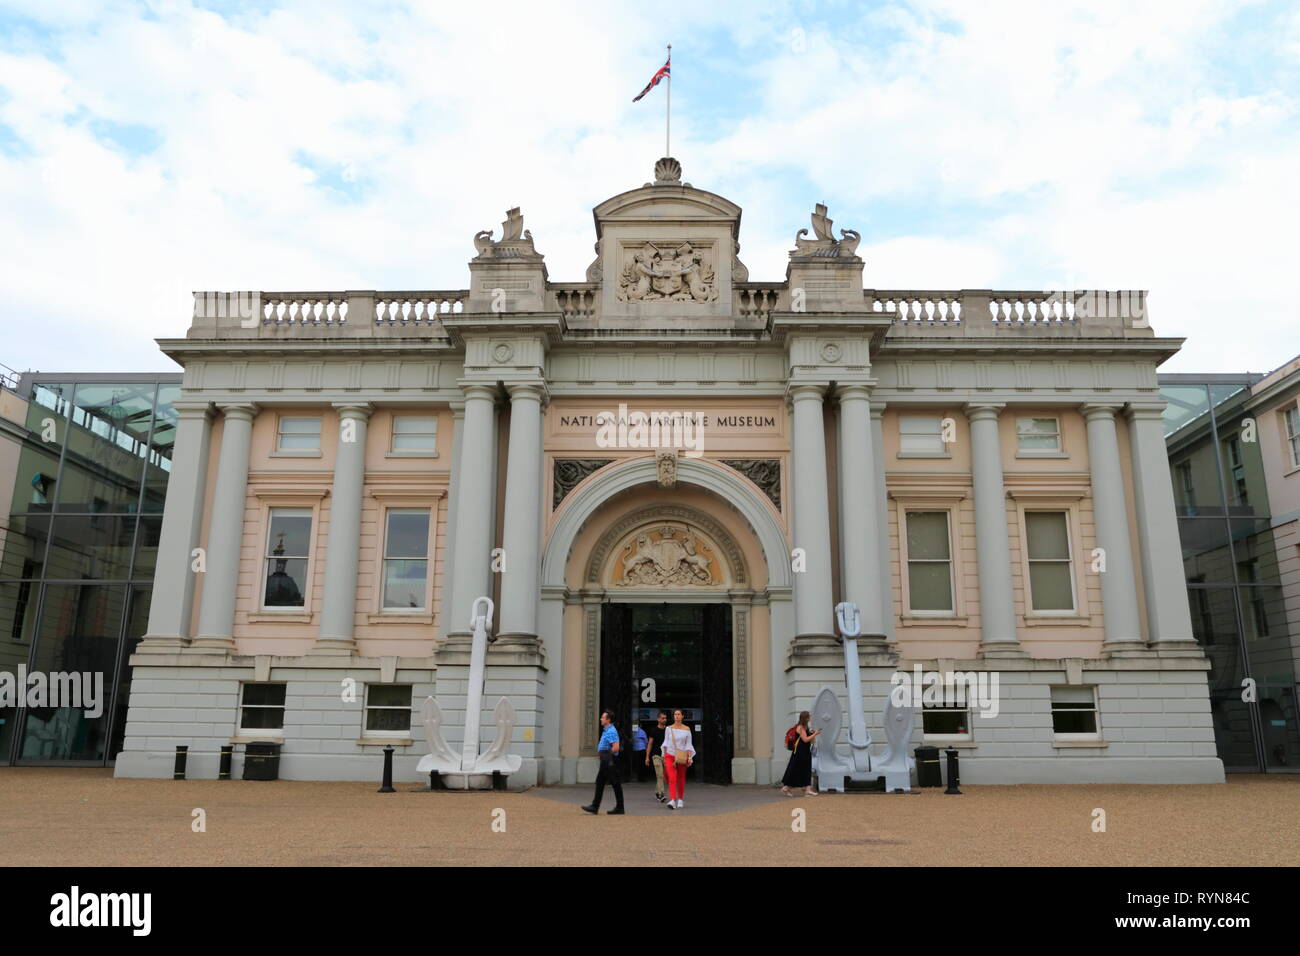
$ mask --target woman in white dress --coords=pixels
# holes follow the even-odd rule
[[[686,770],[693,762],[696,756],[690,729],[685,725],[682,709],[673,710],[673,723],[666,728],[662,749],[665,772],[669,786],[669,800],[667,806],[671,809],[682,809]]]

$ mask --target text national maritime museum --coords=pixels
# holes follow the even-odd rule
[[[284,779],[375,780],[388,745],[400,780],[422,779],[425,698],[437,700],[437,736],[460,748],[467,724],[478,728],[479,748],[519,756],[508,786],[594,780],[600,711],[609,708],[624,733],[662,708],[682,709],[694,732],[702,780],[766,784],[782,776],[786,731],[824,688],[860,690],[868,731],[884,742],[883,706],[898,673],[956,675],[995,694],[975,700],[939,693],[918,702],[909,744],[958,748],[964,782],[1221,782],[1204,653],[1193,635],[1155,371],[1182,343],[1156,335],[1139,295],[873,289],[852,229],[835,230],[821,205],[795,239],[784,279],[752,280],[740,254],[740,206],[682,181],[680,164],[664,158],[649,182],[594,207],[596,257],[579,281],[553,281],[517,209],[496,233],[479,232],[464,290],[198,293],[188,334],[158,343],[185,371],[173,403],[175,433],[146,629],[134,653],[117,776],[170,777],[177,746],[188,746],[190,775],[215,777],[222,748],[233,748],[236,776],[249,746],[277,744]],[[835,608],[843,601],[858,606],[858,680],[849,680]],[[477,663],[471,624],[477,598],[492,598],[491,640]],[[499,699],[508,700],[509,722],[493,719]],[[793,233],[807,210],[787,209]]]

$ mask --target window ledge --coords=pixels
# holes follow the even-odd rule
[[[247,623],[311,623],[314,619],[314,614],[310,612],[299,611],[279,612],[267,610],[249,613],[246,618]]]
[[[228,742],[232,745],[256,743],[284,743],[283,731],[270,731],[255,735],[252,731],[242,731],[238,734],[230,738]]]
[[[900,619],[902,626],[941,626],[966,627],[969,619],[964,615],[942,615],[930,616],[911,613],[901,615]]]
[[[1051,459],[1066,459],[1070,457],[1069,453],[1064,451],[1017,451],[1015,457],[1019,459],[1032,459],[1036,458]]]
[[[1047,626],[1088,626],[1092,623],[1090,616],[1082,615],[1062,615],[1058,616],[1048,615],[1022,615],[1022,622],[1026,627]]]
[[[940,452],[899,451],[896,458],[903,459],[952,459],[952,454],[946,451]]]
[[[976,749],[977,743],[970,738],[953,739],[940,736],[923,736],[923,740],[922,745],[931,745],[938,746],[941,750],[949,748],[962,749]]]
[[[318,459],[323,457],[321,450],[311,451],[295,451],[275,450],[269,453],[268,457],[273,458],[291,458]]]
[[[406,451],[390,450],[385,453],[385,457],[390,459],[405,458],[427,459],[438,458],[439,454],[436,450],[426,451]]]
[[[434,620],[434,614],[426,612],[424,613],[374,613],[367,615],[367,622],[371,624],[382,623],[405,623],[432,624]]]
[[[360,738],[355,742],[360,746],[390,746],[400,747],[411,746],[415,744],[414,739],[409,736],[395,736],[393,737],[366,737]]]
[[[1108,742],[1101,739],[1095,740],[1053,740],[1051,746],[1055,749],[1103,749],[1108,747]]]

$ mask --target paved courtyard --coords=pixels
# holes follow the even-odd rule
[[[578,809],[591,796],[589,787],[540,788],[524,793],[420,793],[413,782],[398,783],[397,793],[380,795],[371,783],[116,780],[108,770],[11,768],[0,770],[0,865],[456,865],[635,864],[800,865],[1295,865],[1300,858],[1300,776],[1231,776],[1223,786],[968,786],[960,797],[929,789],[913,795],[859,794],[785,798],[773,787],[696,787],[688,791],[685,811],[668,811],[642,786],[628,788],[628,816],[592,818]],[[1106,833],[1092,832],[1095,808],[1105,810]],[[206,833],[191,830],[195,809],[204,810]],[[796,809],[806,811],[806,832],[792,832]],[[494,821],[504,821],[505,832],[494,832]]]

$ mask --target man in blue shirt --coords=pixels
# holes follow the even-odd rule
[[[612,713],[607,710],[602,712],[600,719],[602,730],[597,749],[600,760],[600,768],[597,775],[595,795],[592,804],[583,806],[583,810],[592,814],[598,814],[606,782],[612,784],[617,806],[608,811],[608,815],[624,815],[623,796],[618,768],[614,760],[622,747]]]

